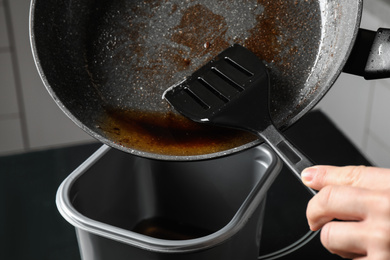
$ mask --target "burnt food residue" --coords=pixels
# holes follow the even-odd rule
[[[278,125],[280,119],[275,117],[281,110],[294,109],[291,99],[299,95],[297,86],[304,85],[317,54],[320,36],[321,18],[318,1],[310,0],[293,1],[239,0],[235,1],[229,0],[190,0],[184,1],[164,0],[146,1],[113,1],[95,10],[94,26],[90,31],[89,45],[85,56],[87,72],[96,91],[101,98],[106,111],[105,115],[101,118],[98,128],[102,135],[122,146],[132,149],[159,154],[184,156],[214,153],[223,151],[252,142],[256,139],[253,135],[240,131],[196,124],[179,115],[161,98],[164,91],[169,87],[181,81],[229,46],[238,43],[248,48],[264,61],[269,70],[272,84],[271,89],[271,114]]]

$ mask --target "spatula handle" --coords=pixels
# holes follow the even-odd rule
[[[285,163],[289,167],[299,180],[301,180],[301,173],[304,169],[308,167],[313,166],[313,163],[289,141],[286,138],[274,125],[270,125],[263,131],[258,134],[271,146],[271,147]],[[314,196],[317,192],[310,188],[305,186]]]

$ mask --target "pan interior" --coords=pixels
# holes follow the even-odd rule
[[[37,0],[34,21],[37,55],[41,61],[40,66],[47,88],[63,109],[75,122],[101,141],[125,151],[153,157],[157,154],[163,159],[174,156],[195,157],[205,154],[212,155],[245,148],[260,142],[253,136],[243,132],[195,124],[177,115],[161,97],[166,89],[182,80],[230,45],[238,43],[248,48],[264,60],[271,76],[271,94],[270,113],[276,125],[280,127],[288,126],[299,117],[304,108],[309,107],[317,93],[329,84],[323,80],[332,61],[329,44],[335,46],[335,37],[341,37],[336,33],[340,25],[337,20],[342,14],[344,1],[327,1],[237,0],[211,1],[205,0],[185,1],[167,0],[119,1],[88,1],[76,4],[72,1],[55,1],[55,7]],[[44,16],[49,16],[49,24]],[[61,15],[58,10],[65,10]]]
[[[267,1],[263,0],[253,1],[242,0],[228,1],[210,1],[206,0],[188,1],[118,1],[101,4],[91,16],[86,57],[89,73],[97,91],[106,105],[115,109],[131,109],[144,111],[163,112],[171,111],[167,104],[161,97],[166,88],[179,82],[220,52],[235,42],[244,45],[265,61],[272,76],[273,90],[277,97],[273,108],[280,109],[284,106],[291,106],[291,99],[296,99],[297,93],[290,93],[294,91],[299,92],[306,82],[318,54],[321,37],[321,15],[318,1]]]
[[[96,83],[95,87],[109,111],[101,126],[104,132],[124,146],[135,143],[141,145],[136,149],[157,151],[174,155],[193,155],[227,150],[256,140],[254,136],[241,132],[213,127],[199,127],[180,118],[161,97],[163,92],[172,85],[176,84],[233,43],[239,43],[249,48],[265,61],[269,69],[273,86],[272,93],[277,93],[272,104],[273,111],[291,106],[291,101],[296,99],[305,83],[317,56],[321,35],[321,20],[318,2],[314,1],[287,2],[277,1],[199,1],[129,1],[110,3],[95,17],[88,48],[87,59],[91,81]],[[143,131],[143,136],[135,137],[141,132],[133,129],[137,127]],[[297,17],[304,17],[308,20],[304,23]],[[141,143],[137,139],[149,140]]]

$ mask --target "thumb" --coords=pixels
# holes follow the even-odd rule
[[[314,189],[319,190],[328,185],[345,185],[370,189],[390,189],[390,169],[360,166],[347,166],[343,167],[329,166],[315,166],[305,169],[301,174],[303,183],[309,187]]]

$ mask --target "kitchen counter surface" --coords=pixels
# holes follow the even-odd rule
[[[100,142],[83,145],[28,153],[17,155],[0,157],[0,259],[47,260],[76,260],[80,259],[74,228],[63,219],[56,209],[55,200],[56,191],[61,182],[79,165],[88,157],[101,146]],[[260,255],[265,255],[284,248],[297,240],[307,233],[308,228],[305,216],[306,203],[311,197],[286,167],[284,168],[268,193],[265,220]],[[347,165],[370,165],[369,161],[356,149],[322,112],[315,111],[308,114],[292,127],[286,131],[287,136],[305,153],[309,155],[317,164]],[[288,254],[278,259],[342,259],[329,253],[321,246],[318,234],[314,239],[296,251]]]

